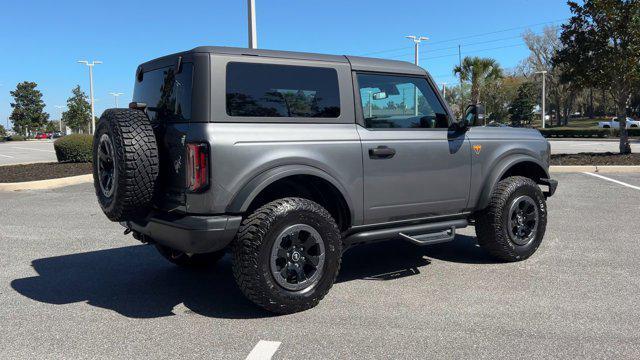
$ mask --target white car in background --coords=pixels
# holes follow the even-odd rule
[[[618,129],[621,127],[617,118],[613,118],[612,120],[607,122],[607,121],[600,122],[598,123],[598,127],[603,128],[609,128]],[[626,120],[626,127],[627,129],[632,128],[636,128],[640,127],[640,121],[627,117]]]

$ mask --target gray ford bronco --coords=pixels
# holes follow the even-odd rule
[[[547,218],[546,198],[552,196],[558,184],[548,176],[550,145],[537,130],[481,126],[484,117],[482,105],[469,106],[465,118],[456,120],[426,70],[406,62],[347,56],[340,56],[220,47],[200,47],[150,61],[137,68],[133,100],[127,109],[106,109],[99,122],[94,139],[94,185],[100,206],[109,219],[120,222],[139,241],[154,244],[163,257],[180,266],[212,265],[227,252],[231,253],[234,276],[241,291],[254,303],[274,313],[290,313],[312,308],[328,293],[339,271],[343,251],[355,245],[395,239],[425,245],[454,240],[456,230],[474,224],[479,244],[492,255],[504,261],[520,261],[532,255],[543,240]]]

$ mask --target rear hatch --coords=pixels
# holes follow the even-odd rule
[[[182,62],[182,57],[176,57],[168,67],[166,59],[154,66],[145,64],[138,69],[133,97],[134,102],[147,104],[146,111],[152,123],[159,149],[160,161],[160,171],[156,195],[154,201],[157,208],[167,211],[185,211],[186,174],[185,159],[186,152],[185,147],[192,117],[191,108],[193,69],[193,64],[189,62]]]

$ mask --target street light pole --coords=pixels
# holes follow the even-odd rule
[[[461,71],[459,76],[460,92],[460,107],[459,111],[461,118],[466,114],[462,113],[465,111],[464,106],[464,97],[463,84],[462,73]],[[461,70],[462,68],[461,46],[459,43],[458,48],[459,66]]]
[[[443,97],[446,98],[447,83],[442,83],[442,89]]]
[[[415,65],[419,65],[419,46],[421,42],[421,41],[425,41],[430,39],[428,37],[420,36],[405,36],[405,38],[412,40],[414,43],[414,50],[415,52],[414,57],[414,61]]]
[[[255,0],[247,0],[248,6],[248,47],[251,49],[257,49],[258,45],[257,44],[257,31],[256,27],[255,4]]]
[[[114,96],[115,106],[115,108],[118,108],[118,97],[124,94],[120,92],[110,92],[109,94],[113,96]]]
[[[60,105],[55,105],[56,108],[60,110],[61,114],[60,113],[59,127],[61,133],[62,131],[62,109],[66,108],[66,106]]]
[[[412,40],[414,43],[414,62],[417,67],[419,64],[419,48],[420,42],[424,40],[425,41],[430,39],[428,37],[420,36],[405,36],[405,38]],[[414,85],[414,116],[418,116],[418,91],[417,86]]]
[[[102,64],[102,62],[100,61],[94,61],[90,63],[85,60],[81,60],[77,62],[83,64],[84,64],[89,67],[90,85],[91,112],[91,134],[93,134],[95,130],[95,120],[94,99],[93,75],[93,67],[98,64]]]
[[[542,74],[542,128],[545,129],[546,127],[546,75],[549,71],[540,71],[535,73],[540,74]]]

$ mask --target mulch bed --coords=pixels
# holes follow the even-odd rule
[[[88,174],[92,173],[92,163],[34,163],[36,164],[18,165],[12,165],[0,166],[0,183],[4,183],[23,182],[50,179],[60,178]]]
[[[612,165],[640,165],[640,154],[636,154],[622,155],[608,152],[610,153],[591,153],[569,154],[551,154],[551,165],[597,165],[601,166]]]
[[[92,173],[92,163],[36,163],[36,164],[0,166],[0,183],[22,182],[40,180],[51,179],[74,176],[88,174]],[[621,155],[614,153],[581,153],[579,154],[553,154],[551,157],[551,165],[636,165],[640,165],[640,154]]]

